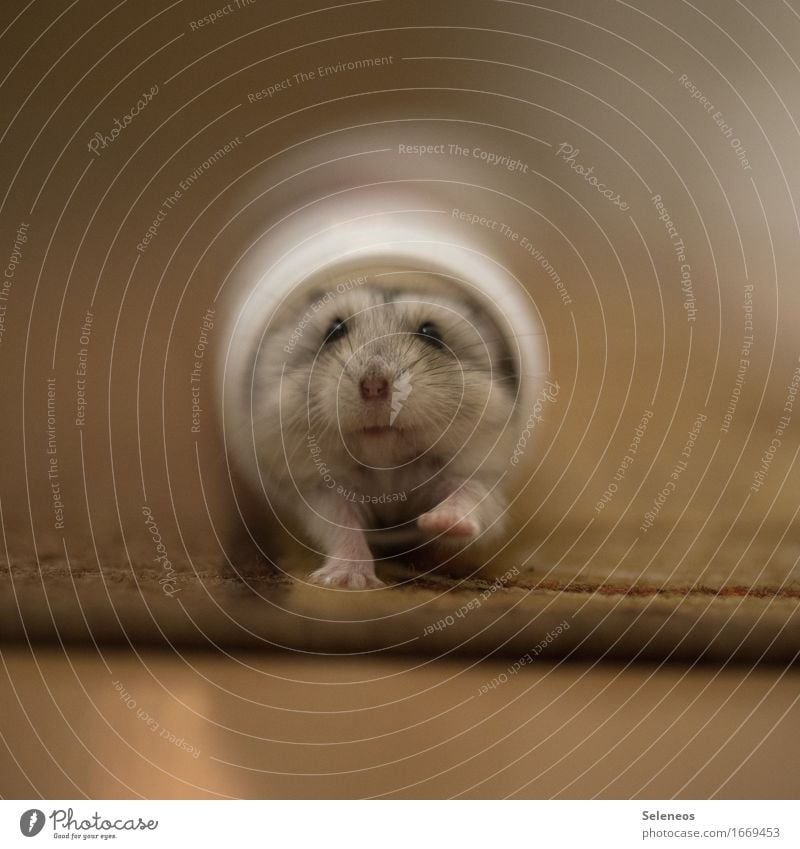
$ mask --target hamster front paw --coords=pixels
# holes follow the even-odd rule
[[[477,537],[480,532],[480,527],[477,521],[470,516],[466,516],[456,507],[448,505],[440,505],[434,509],[419,516],[417,522],[420,529],[427,533],[465,540]]]
[[[319,586],[342,589],[365,589],[379,588],[387,586],[375,575],[373,563],[357,562],[328,558],[322,567],[314,571],[309,577],[310,582]]]

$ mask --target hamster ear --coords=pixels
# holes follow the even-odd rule
[[[305,291],[303,299],[305,304],[310,305],[318,301],[322,300],[326,293],[323,289],[316,288]]]
[[[394,302],[404,294],[400,288],[394,287],[380,288],[380,295],[384,303],[387,304]]]
[[[501,376],[509,378],[515,392],[519,391],[520,377],[517,359],[514,355],[512,345],[513,331],[504,332],[497,316],[491,313],[474,298],[470,297],[466,299],[466,317],[474,322],[477,327],[486,327],[494,340],[495,349],[498,355],[498,368]]]
[[[479,326],[484,323],[488,323],[494,331],[498,330],[494,318],[489,315],[485,305],[480,304],[478,300],[471,294],[467,294],[461,298],[460,311],[464,318]]]

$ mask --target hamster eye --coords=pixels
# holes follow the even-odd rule
[[[326,332],[323,344],[327,344],[343,337],[347,334],[348,330],[345,320],[337,317],[333,319]]]
[[[420,335],[424,341],[432,346],[440,349],[444,347],[443,341],[439,331],[435,324],[430,322],[426,322],[421,325],[417,331],[417,335]]]

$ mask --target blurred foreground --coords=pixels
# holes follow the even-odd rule
[[[474,662],[405,658],[369,660],[243,653],[237,656],[144,652],[38,649],[5,647],[0,686],[0,795],[6,798],[197,798],[212,797],[279,798],[450,798],[796,798],[800,795],[799,672],[763,666],[753,671],[742,667],[551,664],[530,665],[510,675],[508,660]]]

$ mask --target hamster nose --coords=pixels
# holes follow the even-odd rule
[[[360,384],[360,390],[361,396],[364,400],[381,399],[387,397],[389,390],[389,384],[387,379],[381,375],[368,375],[361,379]]]

